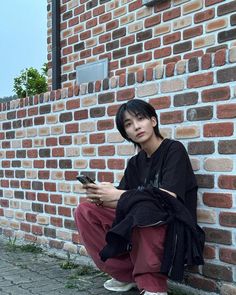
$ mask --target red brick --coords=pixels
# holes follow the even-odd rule
[[[105,169],[106,167],[105,160],[101,159],[94,159],[90,160],[90,168],[93,169]]]
[[[129,100],[134,98],[135,96],[135,89],[133,88],[128,88],[130,89],[121,90],[117,92],[117,101]]]
[[[153,16],[145,19],[144,26],[145,24],[145,28],[151,27],[161,23],[161,14],[157,14]]]
[[[144,80],[144,70],[142,69],[140,70],[138,70],[136,74],[136,79],[138,83],[142,83]]]
[[[164,96],[162,97],[154,98],[149,100],[149,102],[156,110],[161,109],[169,108],[171,104],[171,98],[168,96]]]
[[[109,159],[107,163],[108,164],[108,168],[111,169],[117,169],[121,170],[122,168],[122,171],[125,167],[125,161],[121,159]]]
[[[126,46],[130,44],[133,44],[135,41],[135,36],[133,35],[129,35],[131,36],[128,36],[121,38],[120,43],[121,46]]]
[[[197,289],[199,289],[199,288],[208,292],[216,292],[218,291],[218,287],[216,281],[211,279],[194,274],[188,273],[186,277],[186,283],[191,286]]]
[[[218,179],[218,184],[220,188],[224,189],[228,189],[235,190],[236,188],[236,176],[232,175],[220,175]]]
[[[49,205],[45,205],[45,213],[52,214],[56,214],[57,210],[56,211],[56,206]]]
[[[204,70],[208,69],[212,67],[212,63],[211,59],[212,55],[209,53],[207,53],[203,55],[201,61],[201,66],[203,70]]]
[[[148,50],[160,47],[161,43],[161,39],[159,38],[152,38],[154,39],[145,42],[144,46],[145,50]]]
[[[98,172],[98,181],[101,182],[109,182],[113,183],[114,181],[114,174],[111,172]]]
[[[43,235],[43,230],[42,226],[34,225],[32,225],[32,227],[31,232],[36,235]]]
[[[52,217],[51,216],[50,221],[51,225],[58,227],[62,227],[63,225],[63,223],[62,218]]]
[[[169,77],[173,76],[174,75],[175,65],[176,63],[173,62],[166,65],[166,76]]]
[[[165,112],[160,114],[160,120],[161,124],[170,124],[179,123],[183,122],[184,116],[183,111],[174,111],[170,112]]]
[[[212,123],[210,124],[205,124],[203,129],[205,138],[206,137],[217,137],[226,136],[230,136],[232,135],[234,131],[234,127],[233,123]]]
[[[66,104],[66,108],[67,110],[76,109],[80,107],[80,99],[72,99],[74,100],[67,101]]]
[[[156,4],[154,7],[154,12],[157,12],[169,9],[171,6],[171,0],[166,0],[164,1],[160,1],[157,3]]]
[[[204,204],[211,207],[222,208],[231,208],[232,206],[232,195],[227,193],[206,193],[206,191],[203,195],[203,200]]]
[[[71,217],[71,208],[63,207],[59,206],[58,209],[58,215],[64,216]]]
[[[73,133],[78,133],[79,129],[79,124],[77,123],[73,123],[71,124],[67,124],[65,127],[65,129],[66,133],[70,133],[68,134]]]
[[[115,116],[120,106],[121,105],[110,105],[109,107],[108,105],[107,114],[110,116]]]
[[[236,250],[231,248],[220,248],[219,253],[220,260],[227,263],[232,264],[236,264]]]
[[[204,90],[202,92],[202,101],[205,102],[211,102],[215,101],[228,100],[230,97],[230,89],[227,85],[227,87],[221,87]]]
[[[215,53],[214,58],[214,62],[215,66],[222,66],[226,64],[226,50],[224,49],[220,49],[222,50],[219,50]]]
[[[99,131],[103,130],[107,130],[115,128],[114,127],[114,120],[112,119],[108,119],[106,120],[102,120],[98,121],[97,126],[97,127]]]
[[[212,9],[210,9],[203,11],[200,12],[195,14],[194,17],[194,22],[197,23],[203,22],[208,20],[214,18],[215,14],[213,7]]]
[[[220,212],[219,219],[220,225],[226,226],[227,227],[231,227],[235,228],[236,226],[236,213],[234,212]]]
[[[229,267],[221,265],[210,263],[205,263],[205,265],[203,265],[203,275],[205,275],[205,276],[220,280],[232,281],[232,269]]]
[[[146,52],[142,54],[138,54],[136,57],[136,61],[137,63],[141,63],[146,61],[150,61],[152,58],[152,52]]]
[[[215,247],[205,244],[204,251],[204,258],[207,259],[212,259],[216,258],[216,251]]]
[[[217,105],[217,118],[223,119],[226,118],[235,118],[236,116],[236,104],[225,104],[221,105]]]
[[[157,59],[158,59],[171,55],[171,51],[172,51],[171,47],[163,47],[160,49],[158,49],[154,51],[154,58]]]
[[[129,4],[129,12],[136,10],[142,7],[142,0],[139,0],[135,1],[133,3]]]
[[[190,88],[197,88],[206,86],[214,84],[213,83],[213,73],[210,72],[210,73],[201,74],[190,76],[187,81],[187,87]]]
[[[163,37],[163,44],[165,45],[174,43],[180,40],[181,36],[181,33],[180,32],[177,32],[170,34]]]
[[[105,142],[105,134],[103,133],[98,133],[94,134],[90,134],[89,140],[90,144],[100,144]]]
[[[181,11],[180,7],[176,7],[178,8],[175,8],[171,10],[169,10],[163,13],[163,20],[164,22],[178,17],[181,15]]]
[[[56,184],[55,183],[45,182],[44,185],[44,189],[47,191],[56,191]]]
[[[126,75],[125,74],[121,74],[119,77],[119,85],[120,87],[124,87],[126,84]]]
[[[60,148],[56,147],[58,148],[53,148],[52,151],[52,156],[55,157],[64,157],[64,148]]]
[[[98,149],[98,155],[101,156],[113,156],[115,153],[115,147],[111,145],[106,145],[104,146],[99,146]]]
[[[53,203],[58,204],[62,204],[62,196],[57,194],[51,194],[50,197],[50,202]]]
[[[199,36],[203,34],[203,27],[201,24],[200,26],[196,26],[193,28],[191,28],[184,30],[183,35],[184,40],[188,39],[192,39],[194,37]]]

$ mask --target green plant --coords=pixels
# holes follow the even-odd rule
[[[40,74],[38,70],[32,67],[26,69],[22,71],[20,75],[14,79],[13,91],[16,93],[19,98],[23,98],[29,96],[42,93],[47,91],[47,80],[46,78],[47,66],[45,63],[42,68],[42,73]]]
[[[16,237],[13,238],[11,237],[8,238],[8,243],[6,245],[8,251],[15,251],[19,250],[25,252],[37,253],[41,253],[43,251],[41,247],[33,243],[34,244],[17,245],[16,242]]]
[[[16,237],[13,238],[11,237],[8,238],[7,249],[10,251],[16,251],[16,250],[18,246],[16,244]]]
[[[72,260],[71,262],[70,254],[67,250],[67,260],[62,262],[61,264],[60,262],[60,267],[63,269],[73,269],[78,268],[78,264],[77,266]]]

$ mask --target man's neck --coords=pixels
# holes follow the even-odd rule
[[[141,147],[146,153],[148,157],[152,157],[150,156],[158,149],[161,144],[163,140],[163,139],[160,138],[155,136],[156,137],[154,137],[146,143],[144,143]]]

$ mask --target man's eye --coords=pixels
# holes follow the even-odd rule
[[[125,126],[126,129],[128,127],[132,124],[130,123],[126,123]]]
[[[136,118],[138,118],[138,120],[143,120],[144,118],[145,117],[140,115]]]

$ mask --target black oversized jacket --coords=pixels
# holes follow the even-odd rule
[[[126,253],[132,249],[131,239],[132,229],[136,226],[140,227],[167,224],[167,234],[165,242],[164,253],[160,271],[174,280],[183,280],[184,265],[199,265],[204,263],[203,259],[204,233],[194,220],[187,208],[178,200],[167,193],[157,188],[143,188],[130,190],[122,194],[117,206],[115,219],[112,228],[107,232],[106,239],[107,244],[100,253],[101,259],[104,261],[109,258]]]

